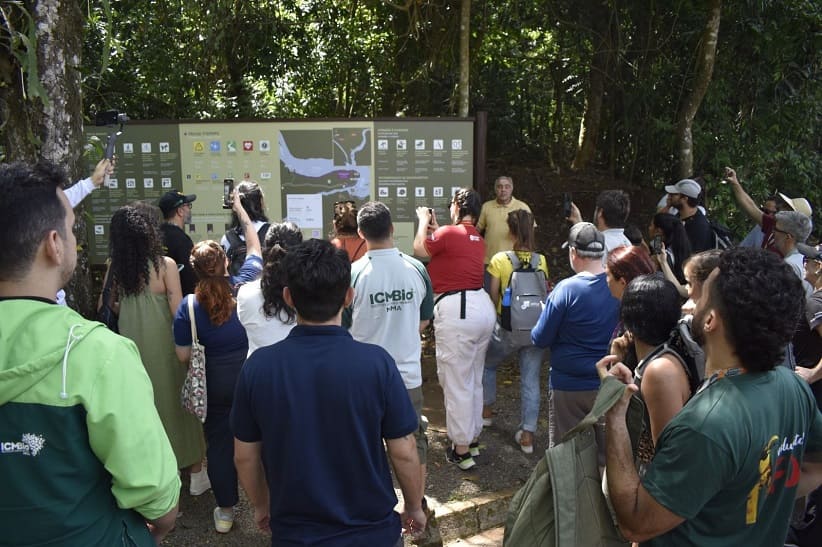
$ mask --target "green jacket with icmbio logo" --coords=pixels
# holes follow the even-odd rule
[[[86,320],[71,309],[38,299],[0,299],[0,520],[0,545],[29,546],[154,545],[144,522],[167,514],[178,503],[180,484],[174,455],[154,406],[152,388],[135,345],[96,322]]]

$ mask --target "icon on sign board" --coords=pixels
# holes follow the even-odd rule
[[[433,190],[433,196],[436,197],[443,197],[443,187],[434,187]]]
[[[451,142],[451,146],[452,150],[462,150],[462,139],[452,139]]]
[[[237,151],[237,142],[234,140],[231,140],[227,141],[226,146],[227,152],[232,153],[236,153]]]
[[[444,148],[444,140],[442,139],[434,139],[433,142],[433,149],[436,150],[443,150]]]
[[[155,188],[154,187],[154,179],[152,178],[144,178],[143,183],[144,184],[144,188],[149,189]]]
[[[407,191],[406,187],[397,187],[397,197],[403,197],[403,198],[407,196]]]
[[[162,153],[169,153],[170,151],[170,143],[166,142],[160,142],[159,145],[159,151]]]
[[[243,147],[243,151],[247,152],[252,151],[254,150],[254,146],[253,141],[249,140],[244,140],[242,145]]]
[[[145,143],[141,143],[141,149],[142,153],[151,153],[152,149],[151,143],[149,143],[143,142]]]
[[[389,189],[386,187],[379,187],[378,190],[378,196],[381,197],[388,197],[389,193]]]
[[[425,197],[425,188],[423,187],[416,187],[415,190],[415,197]]]
[[[162,188],[171,188],[172,184],[171,179],[170,177],[165,177],[161,178],[161,184]]]
[[[404,139],[398,139],[396,142],[396,149],[399,150],[406,150],[407,148],[407,141]]]
[[[270,141],[268,140],[260,140],[259,143],[259,147],[260,151],[265,152],[271,151],[270,150]]]
[[[377,143],[378,149],[379,150],[388,150],[388,140],[386,139],[378,139]]]
[[[95,235],[104,235],[104,226],[102,225],[95,225],[94,227],[94,231]]]
[[[110,189],[117,189],[118,187],[118,179],[114,178],[109,178],[108,185],[106,186]]]
[[[131,154],[134,152],[133,143],[123,143],[123,150],[125,154]]]
[[[424,150],[425,148],[425,140],[423,139],[415,139],[415,149],[418,150]]]
[[[195,141],[193,145],[194,152],[196,153],[200,153],[204,152],[205,148],[205,146],[203,142],[199,141]]]
[[[220,152],[221,148],[220,141],[210,141],[209,146],[211,152]]]
[[[134,178],[126,178],[125,180],[126,188],[128,189],[132,189],[136,188],[136,179]]]

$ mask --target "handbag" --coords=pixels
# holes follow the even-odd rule
[[[118,321],[118,315],[114,310],[111,303],[112,295],[113,276],[109,270],[106,281],[103,288],[102,295],[102,304],[97,313],[97,320],[102,323],[108,328],[114,332],[119,334]]]
[[[195,297],[191,295],[188,301],[188,306],[192,337],[190,361],[181,392],[181,403],[184,409],[199,419],[201,423],[205,423],[207,412],[206,363],[204,347],[198,342],[193,302]]]

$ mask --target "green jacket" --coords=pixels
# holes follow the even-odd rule
[[[153,402],[153,391],[135,345],[96,322],[88,321],[69,308],[35,299],[0,299],[0,502],[0,545],[78,545],[154,545],[144,521],[167,514],[178,502],[180,487],[175,458]]]

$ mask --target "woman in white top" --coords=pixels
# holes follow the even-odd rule
[[[294,326],[296,317],[294,310],[286,305],[282,296],[283,285],[279,265],[288,249],[302,242],[303,236],[298,226],[291,222],[272,223],[267,233],[264,244],[263,258],[264,264],[261,278],[241,287],[237,296],[237,309],[239,320],[246,330],[249,356],[258,348],[271,345],[285,338]]]

